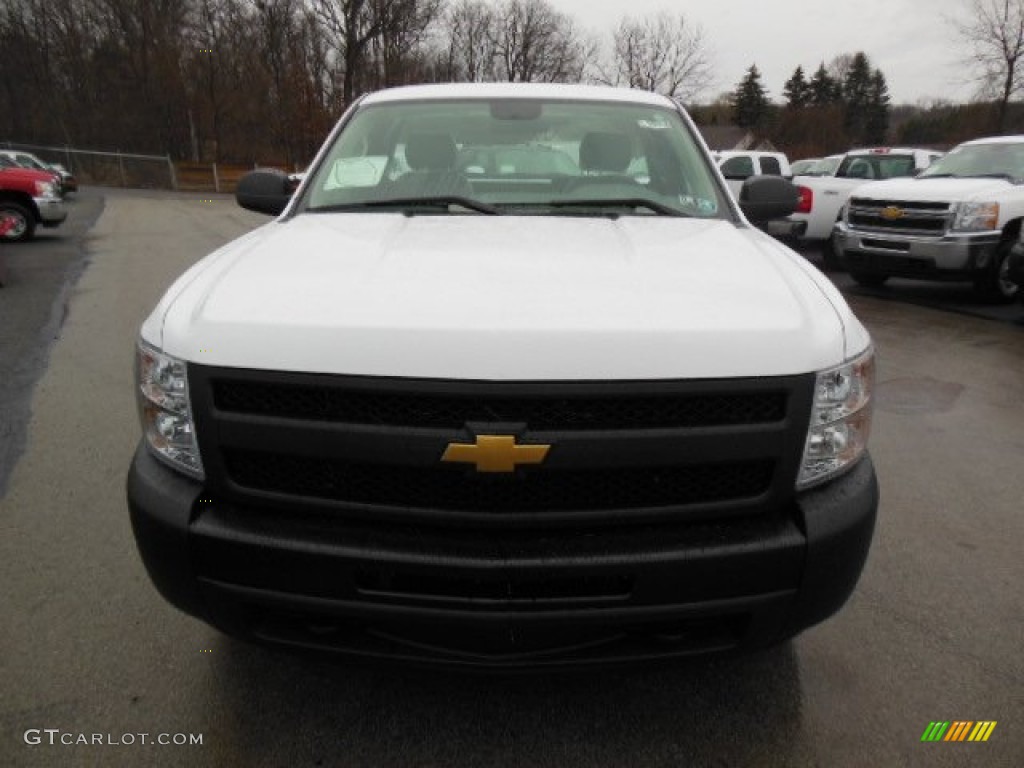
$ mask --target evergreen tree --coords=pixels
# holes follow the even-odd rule
[[[852,141],[860,143],[865,141],[866,129],[873,77],[868,58],[863,52],[857,52],[854,56],[842,86],[844,109],[844,126]]]
[[[865,142],[871,144],[886,144],[889,124],[890,97],[886,80],[880,69],[875,69],[871,79],[864,138]]]
[[[823,61],[808,84],[809,103],[813,106],[820,107],[831,105],[839,101],[841,88],[828,73]]]
[[[810,84],[806,81],[802,67],[798,65],[790,79],[784,84],[783,95],[785,96],[787,106],[794,109],[800,109],[808,105],[811,100]]]
[[[732,99],[733,113],[733,122],[737,125],[744,128],[756,128],[762,123],[768,111],[769,105],[766,90],[761,82],[761,75],[755,64],[752,64],[743,79],[738,85]]]

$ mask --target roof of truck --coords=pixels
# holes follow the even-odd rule
[[[676,104],[666,97],[649,91],[602,86],[571,84],[505,83],[456,83],[404,86],[378,91],[365,96],[364,104],[417,100],[478,98],[482,99],[505,98],[519,98],[622,102],[675,108]]]

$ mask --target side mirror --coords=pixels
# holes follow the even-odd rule
[[[796,185],[778,176],[752,176],[743,183],[738,198],[740,207],[747,219],[756,224],[788,216],[795,212],[799,202],[800,196]]]
[[[235,194],[237,203],[243,208],[266,214],[279,215],[288,204],[295,187],[286,174],[275,169],[265,169],[248,172],[239,180]]]

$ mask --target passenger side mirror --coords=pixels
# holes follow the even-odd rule
[[[237,203],[244,208],[265,214],[279,215],[289,203],[295,186],[286,174],[276,169],[262,169],[247,173],[239,181],[235,194]]]
[[[799,202],[800,196],[796,185],[778,176],[752,176],[743,183],[738,198],[741,210],[750,222],[756,224],[788,216],[795,212]]]

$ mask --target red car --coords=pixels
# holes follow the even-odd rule
[[[50,173],[11,166],[0,158],[0,219],[14,221],[6,226],[6,230],[0,237],[4,242],[28,240],[33,236],[37,226],[56,227],[66,219],[67,211],[60,194],[59,186]]]

